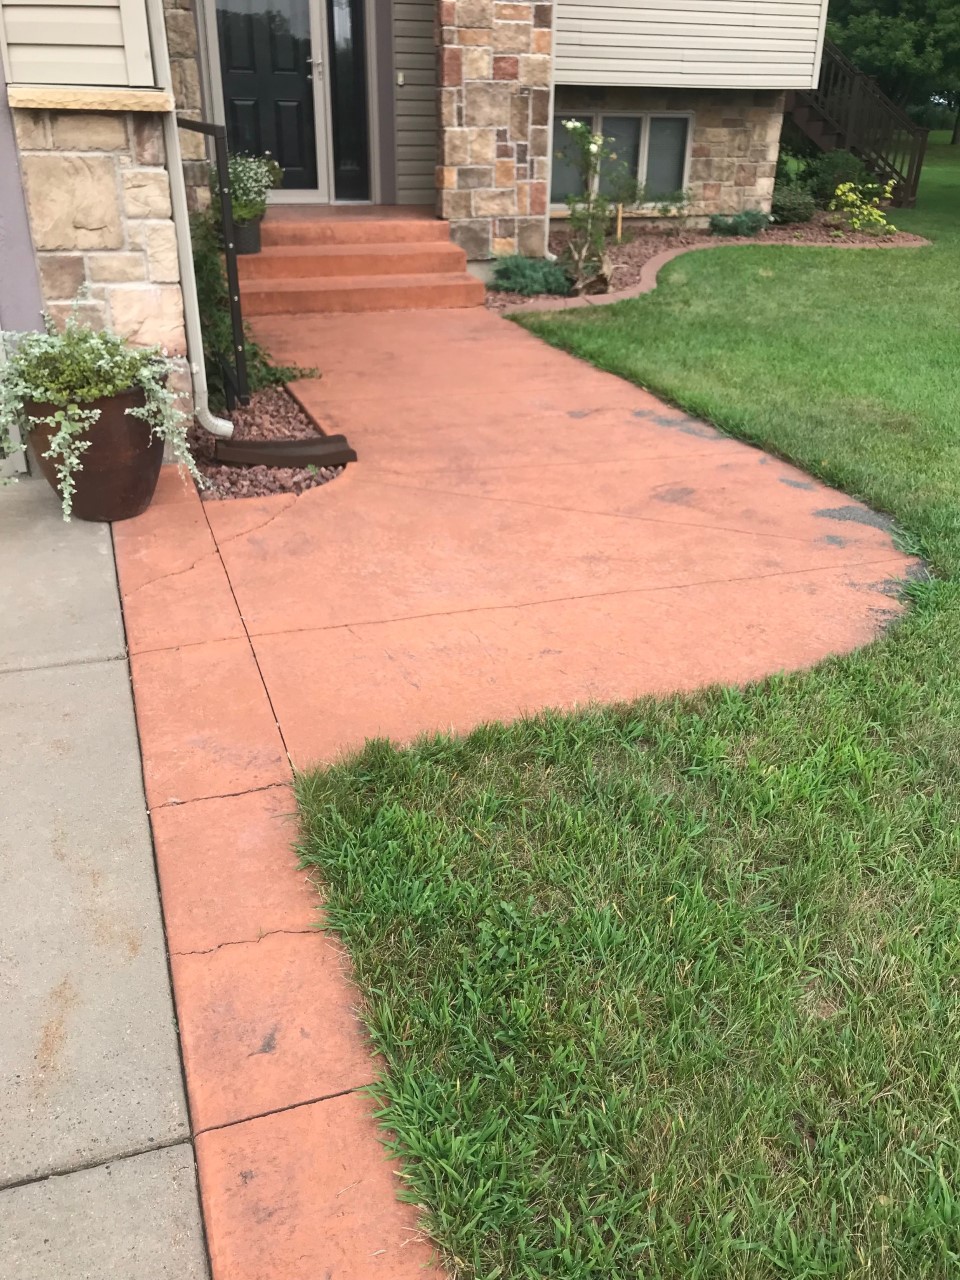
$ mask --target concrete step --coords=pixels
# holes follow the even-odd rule
[[[466,254],[461,248],[449,242],[436,242],[342,245],[336,244],[313,246],[287,245],[264,248],[260,254],[240,256],[238,260],[241,283],[246,284],[256,280],[315,279],[338,277],[449,274],[463,272],[466,266]]]
[[[385,276],[342,276],[314,279],[253,280],[243,287],[243,313],[250,317],[279,314],[296,314],[326,312],[355,312],[469,307],[483,305],[484,285],[465,271],[447,274],[420,274]]]
[[[271,218],[269,210],[260,229],[263,247],[286,246],[354,245],[449,242],[449,225],[445,221],[425,217],[419,218],[335,217]]]

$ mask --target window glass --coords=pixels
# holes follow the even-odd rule
[[[682,189],[689,119],[682,117],[652,117],[649,122],[648,156],[645,188],[647,200],[654,200],[675,194]]]
[[[581,121],[593,129],[593,122],[591,116],[555,115],[553,131],[553,149],[551,187],[551,202],[557,204],[563,203],[569,195],[583,195],[583,186],[580,173],[572,158],[576,155],[575,146],[564,126],[564,121],[571,119]]]
[[[603,116],[601,123],[601,129],[614,155],[603,164],[600,176],[600,193],[611,199],[632,203],[633,187],[637,179],[638,172],[642,119],[636,116]]]

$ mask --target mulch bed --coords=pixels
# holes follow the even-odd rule
[[[662,252],[680,247],[689,248],[707,244],[786,244],[877,247],[881,245],[907,246],[928,244],[923,237],[900,231],[891,236],[879,238],[865,233],[845,232],[838,237],[832,215],[819,211],[809,223],[770,226],[754,238],[715,236],[706,231],[692,230],[678,233],[627,225],[624,244],[610,246],[609,252],[614,267],[611,279],[611,292],[628,289],[639,282],[644,263]],[[503,311],[534,301],[528,296],[487,290],[486,305],[492,310]],[[562,254],[567,238],[567,232],[561,227],[550,234],[550,249],[557,254]]]
[[[215,439],[195,423],[188,434],[197,465],[209,486],[200,491],[204,500],[256,497],[280,493],[298,494],[333,480],[343,472],[344,467],[281,468],[264,466],[242,466],[222,464],[214,460]],[[234,424],[234,440],[310,439],[322,434],[285,388],[271,387],[253,393],[247,406],[238,408],[229,415]]]

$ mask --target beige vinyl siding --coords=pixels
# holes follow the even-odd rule
[[[629,86],[764,88],[802,88],[817,85],[827,0],[557,0],[555,78],[558,84]]]
[[[397,180],[397,204],[433,204],[435,199],[435,169],[437,161],[437,52],[434,37],[434,16],[436,0],[393,0],[393,52],[395,73],[403,75],[404,84],[395,86],[395,145]]]
[[[7,82],[26,85],[151,87],[155,85],[144,0],[25,0],[0,0],[0,21]]]

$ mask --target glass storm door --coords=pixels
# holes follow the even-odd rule
[[[284,170],[283,188],[315,191],[321,200],[329,199],[324,93],[321,76],[322,52],[315,62],[314,50],[323,51],[323,32],[313,20],[310,0],[217,0],[217,22],[226,127],[230,151],[260,154],[270,151]]]
[[[313,192],[318,200],[364,201],[370,199],[369,140],[364,14],[364,0],[217,0],[218,38],[226,124],[231,152],[272,153],[285,171],[283,188]]]

